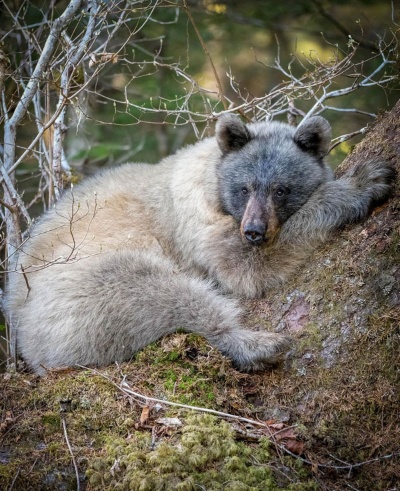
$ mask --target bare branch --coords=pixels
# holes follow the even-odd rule
[[[43,74],[46,70],[52,55],[58,43],[61,32],[74,16],[77,11],[81,6],[83,0],[71,0],[63,14],[57,19],[54,22],[47,40],[40,57],[24,92],[14,111],[9,123],[10,127],[15,127],[20,123],[26,112],[36,92],[38,86]]]
[[[184,0],[184,8],[187,15],[194,29],[202,47],[206,55],[209,60],[219,91],[219,98],[222,103],[225,110],[227,109],[226,102],[224,96],[224,92],[222,84],[211,55],[199,31],[192,15],[187,5],[187,1]]]
[[[66,417],[65,411],[62,406],[60,410],[60,411],[63,429],[64,435],[65,440],[72,460],[75,472],[76,480],[76,491],[80,491],[80,483],[79,472],[75,457],[69,440],[67,428]],[[61,407],[62,405],[60,401]]]
[[[61,165],[63,150],[62,144],[66,131],[66,126],[64,121],[66,113],[66,106],[69,101],[69,95],[72,77],[73,77],[77,66],[90,48],[90,44],[92,40],[96,24],[96,17],[98,13],[98,2],[95,0],[88,0],[88,4],[87,8],[89,16],[85,33],[77,46],[71,43],[68,50],[72,55],[67,55],[69,59],[65,66],[61,75],[60,92],[57,108],[58,115],[54,123],[53,156],[53,160],[52,164],[55,199],[58,200],[61,196],[63,188],[61,171],[63,166]]]

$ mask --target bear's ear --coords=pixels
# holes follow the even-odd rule
[[[218,119],[216,127],[216,138],[220,148],[224,154],[236,150],[240,149],[249,142],[251,138],[248,130],[244,123],[237,117],[232,114],[225,114]]]
[[[325,118],[318,116],[307,118],[297,129],[294,138],[296,144],[305,151],[309,152],[321,159],[328,153],[332,135],[331,126]]]

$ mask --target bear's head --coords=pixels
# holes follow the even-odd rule
[[[331,127],[324,118],[317,116],[306,119],[297,128],[284,123],[274,122],[260,122],[246,125],[234,115],[224,115],[218,120],[216,128],[216,137],[221,153],[221,158],[217,168],[220,201],[224,212],[231,215],[238,221],[243,240],[252,245],[270,244],[275,240],[284,222],[304,205],[316,189],[323,183],[332,178],[332,172],[323,160],[329,149],[331,138]]]

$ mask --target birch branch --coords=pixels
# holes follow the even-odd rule
[[[54,192],[56,201],[60,198],[63,190],[62,173],[63,140],[66,132],[65,117],[67,104],[69,104],[69,96],[71,81],[77,66],[81,61],[88,49],[89,44],[93,36],[96,24],[96,18],[98,11],[98,2],[95,0],[89,0],[87,8],[89,14],[89,18],[84,36],[77,45],[71,43],[70,50],[72,53],[62,72],[60,87],[60,93],[56,111],[58,115],[54,123],[53,156],[52,164]]]
[[[15,201],[19,210],[28,224],[30,223],[30,218],[23,203],[14,186],[13,181],[13,176],[8,174],[9,169],[12,167],[15,161],[15,155],[17,128],[26,114],[31,103],[38,89],[39,84],[58,43],[59,37],[61,32],[72,18],[81,5],[82,0],[71,0],[65,11],[59,18],[55,20],[51,28],[50,33],[39,58],[36,66],[24,90],[21,98],[17,104],[11,117],[8,117],[6,109],[5,113],[4,136],[4,157],[1,173],[3,181],[4,195],[4,201],[10,205]],[[8,254],[13,255],[18,248],[21,242],[19,221],[17,211],[12,211],[6,208],[5,212],[7,235],[7,248]]]
[[[81,7],[82,0],[71,0],[65,11],[53,23],[47,40],[43,48],[43,50],[35,68],[23,94],[14,111],[13,115],[10,119],[10,126],[16,126],[20,123],[26,112],[35,94],[42,76],[46,69],[57,45],[58,45],[61,32],[72,19],[77,11]]]

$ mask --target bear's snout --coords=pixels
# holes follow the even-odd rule
[[[253,245],[261,245],[265,239],[266,229],[266,225],[260,221],[256,222],[246,223],[243,228],[243,234],[249,243]]]
[[[252,245],[258,246],[266,243],[271,244],[276,238],[280,229],[278,217],[277,217],[274,204],[270,196],[267,199],[254,195],[249,198],[240,227],[242,236],[245,241]]]

